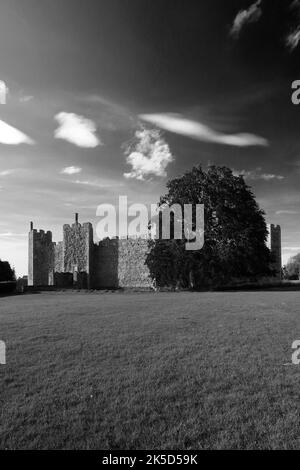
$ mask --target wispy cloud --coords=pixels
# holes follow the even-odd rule
[[[292,29],[291,29],[289,33],[286,37],[285,42],[287,47],[291,52],[295,49],[296,49],[300,41],[300,2],[299,0],[295,0],[290,4],[290,9],[295,12],[296,18],[298,24]]]
[[[69,166],[71,167],[66,167],[61,170],[61,173],[64,174],[71,175],[80,173],[82,170],[82,168],[74,166]]]
[[[266,180],[264,181],[277,180],[283,180],[285,177],[282,175],[271,174],[267,173],[264,173],[260,175],[256,175],[256,178]],[[255,176],[254,177],[255,179]]]
[[[298,27],[291,32],[290,32],[286,38],[286,44],[288,48],[292,51],[298,46],[300,39],[300,26],[296,26]]]
[[[255,3],[251,4],[249,8],[248,9],[240,10],[236,16],[234,20],[233,24],[231,28],[230,33],[233,37],[238,37],[243,27],[249,23],[253,23],[257,21],[258,21],[262,14],[262,11],[261,6],[262,0],[257,0]]]
[[[0,171],[0,177],[4,177],[12,174],[12,172],[13,174],[15,170],[11,169],[7,169],[7,170]]]
[[[24,95],[20,97],[19,101],[23,103],[26,103],[32,100],[33,100],[34,97],[31,95]]]
[[[106,184],[97,180],[73,180],[72,183],[81,185],[94,187],[99,188],[106,188],[111,186],[108,184]]]
[[[244,26],[250,23],[253,23],[259,20],[262,14],[261,4],[263,0],[257,0],[255,3],[251,4],[248,9],[244,9],[239,11],[235,18],[232,26],[230,32],[232,36],[237,38]]]
[[[16,145],[23,144],[23,143],[32,145],[35,143],[32,139],[22,132],[10,125],[1,120],[0,121],[0,142],[1,144],[10,145]]]
[[[267,181],[276,180],[283,180],[285,176],[281,175],[274,174],[268,173],[263,173],[260,168],[256,168],[258,169],[248,171],[244,170],[233,170],[233,174],[237,176],[242,175],[245,179],[256,180],[263,180]]]
[[[299,251],[300,253],[300,246],[292,246],[290,247],[282,247],[282,250],[287,251]]]
[[[124,173],[124,178],[131,178],[139,180],[144,180],[151,175],[162,177],[166,176],[166,169],[169,163],[173,161],[173,157],[168,144],[162,137],[159,131],[155,129],[144,129],[140,130],[137,130],[135,134],[135,142],[127,148],[125,153],[127,156],[126,161],[132,168],[130,172]]]
[[[262,0],[258,0],[251,4],[248,9],[244,9],[239,11],[234,20],[232,26],[230,30],[230,35],[235,38],[239,37],[240,33],[245,26],[250,23],[254,23],[258,21],[262,15]],[[299,45],[300,39],[300,0],[295,0],[290,3],[289,8],[295,16],[296,22],[292,28],[291,26],[289,33],[286,35],[285,40],[286,47],[292,52]]]
[[[276,215],[299,215],[300,213],[300,211],[294,210],[280,210],[275,212]]]
[[[205,142],[242,147],[253,146],[268,146],[268,142],[265,138],[249,133],[225,134],[214,130],[208,126],[198,122],[185,118],[179,114],[164,113],[162,114],[143,114],[138,117],[143,120],[171,132],[189,137]]]
[[[23,238],[29,235],[25,233],[18,233],[6,232],[2,232],[4,233],[0,233],[0,238],[15,238],[19,237]]]
[[[80,147],[87,148],[94,148],[102,144],[96,133],[96,126],[93,121],[82,116],[80,116],[74,113],[60,112],[55,117],[59,124],[59,127],[55,131],[55,138],[65,140],[74,144]]]

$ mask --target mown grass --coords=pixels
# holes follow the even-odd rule
[[[299,389],[300,366],[284,365],[291,362],[292,341],[300,338],[300,292],[156,293],[100,293],[90,294],[68,292],[35,294],[0,299],[0,339],[7,343],[7,365],[0,365],[0,449],[217,449],[300,448]]]

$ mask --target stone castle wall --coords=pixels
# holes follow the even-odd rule
[[[119,287],[141,287],[148,288],[152,287],[152,282],[149,269],[146,263],[147,256],[149,252],[149,240],[141,238],[133,239],[122,239],[118,240],[119,244],[118,265],[118,273]]]
[[[77,222],[71,226],[67,224],[63,226],[63,242],[53,243],[51,232],[37,231],[32,229],[29,234],[29,285],[41,286],[54,285],[61,287],[96,288],[143,287],[152,287],[149,270],[146,264],[146,259],[149,251],[148,240],[142,239],[105,239],[95,245],[93,241],[93,229],[90,223],[81,224]]]
[[[152,286],[152,282],[150,278],[150,272],[146,264],[146,259],[149,252],[149,240],[137,238],[139,239],[107,239],[94,246],[93,257],[94,268],[92,285],[96,288],[113,288],[142,287],[147,288]]]
[[[59,242],[56,244],[54,244],[54,266],[53,268],[55,273],[63,273],[64,271],[64,266],[63,247],[63,242]]]
[[[118,288],[119,283],[118,280],[118,239],[105,239],[98,244],[94,245],[93,252],[93,279],[92,284],[94,288]]]

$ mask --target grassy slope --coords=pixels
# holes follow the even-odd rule
[[[291,341],[300,338],[299,292],[239,292],[235,293],[165,293],[115,294],[48,293],[4,298],[0,299],[0,338],[7,342],[7,366],[0,365],[0,448],[67,448],[130,449],[275,448],[300,448],[299,391],[300,366],[283,366],[292,359]]]

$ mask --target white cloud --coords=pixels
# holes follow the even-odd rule
[[[7,170],[0,171],[0,177],[7,176],[13,173],[15,171],[11,169],[7,169]]]
[[[198,122],[185,118],[179,114],[173,114],[167,113],[165,114],[143,114],[139,116],[142,120],[152,123],[165,130],[206,142],[242,147],[251,146],[268,146],[268,142],[265,138],[248,133],[230,134],[226,134],[218,132],[207,126]]]
[[[80,173],[82,170],[82,168],[73,166],[69,166],[71,167],[66,167],[63,169],[61,171],[62,174],[66,174],[71,175]]]
[[[74,113],[59,112],[55,117],[59,124],[59,127],[55,131],[55,138],[65,140],[74,144],[80,147],[87,148],[94,148],[101,144],[100,140],[96,134],[96,126],[93,121],[82,116],[77,115]]]
[[[162,177],[166,176],[166,169],[169,163],[173,162],[173,158],[169,146],[163,138],[158,130],[152,129],[143,129],[136,131],[135,135],[136,141],[134,145],[129,147],[126,151],[127,156],[126,161],[132,168],[130,172],[124,173],[124,178],[133,178],[139,180],[145,180],[145,177],[152,175]]]
[[[261,173],[261,168],[257,168],[256,170],[252,170],[248,171],[244,170],[233,170],[233,174],[236,176],[241,175],[246,179],[255,180],[263,180],[267,181],[274,180],[283,180],[284,176],[280,175],[265,173]]]
[[[262,0],[257,0],[256,2],[251,5],[248,9],[240,10],[236,16],[234,20],[233,24],[231,28],[230,33],[232,36],[238,37],[242,29],[246,24],[251,23],[258,21],[262,14],[262,11],[261,6]]]
[[[0,142],[1,144],[12,145],[18,145],[23,143],[33,145],[35,142],[29,137],[17,129],[1,120],[0,121]]]

